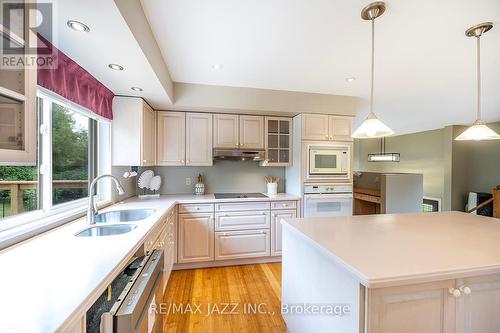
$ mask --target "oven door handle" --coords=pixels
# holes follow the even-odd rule
[[[338,199],[353,199],[353,195],[351,194],[305,194],[304,196],[305,200],[322,200],[329,199],[333,200]]]

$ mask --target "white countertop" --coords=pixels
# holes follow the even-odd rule
[[[51,332],[67,324],[68,320],[88,308],[113,279],[118,271],[124,268],[129,260],[142,245],[151,229],[165,213],[177,204],[190,203],[240,202],[261,201],[299,200],[299,197],[286,194],[280,194],[267,198],[223,199],[215,199],[213,194],[203,196],[187,195],[164,195],[157,199],[141,200],[135,197],[107,208],[102,211],[123,209],[144,208],[153,208],[157,211],[145,220],[130,223],[137,224],[137,228],[126,234],[104,237],[77,237],[73,235],[88,226],[84,218],[80,219],[0,252],[0,332]]]
[[[458,212],[396,214],[325,218],[309,218],[286,221],[285,225],[301,235],[310,244],[317,247],[350,272],[366,287],[373,288],[417,283],[479,275],[500,273],[500,220]]]

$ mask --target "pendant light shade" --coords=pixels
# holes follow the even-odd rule
[[[476,121],[475,123],[457,137],[456,136],[455,140],[460,141],[464,141],[471,140],[476,141],[489,140],[493,140],[500,139],[500,135],[498,134],[480,121]]]
[[[461,141],[472,140],[470,141],[493,140],[500,139],[500,135],[484,124],[481,119],[481,79],[480,56],[480,37],[494,26],[491,22],[486,22],[474,26],[466,30],[465,34],[469,37],[476,37],[477,53],[477,97],[476,104],[477,118],[473,125],[458,136],[455,140]]]
[[[384,2],[379,1],[370,4],[363,8],[361,14],[362,19],[371,21],[372,27],[372,38],[371,61],[371,79],[370,102],[370,113],[358,129],[353,133],[352,137],[360,139],[373,138],[377,138],[387,136],[394,134],[392,130],[381,121],[379,120],[373,111],[374,81],[374,57],[375,41],[374,37],[375,19],[383,14],[386,8]]]
[[[358,129],[353,133],[352,137],[360,139],[373,138],[377,138],[387,136],[394,134],[394,132],[376,117],[376,116],[372,111]]]

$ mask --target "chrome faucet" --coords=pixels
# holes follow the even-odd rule
[[[95,178],[91,183],[88,190],[89,198],[88,208],[87,215],[87,223],[92,225],[95,224],[95,217],[97,214],[97,208],[94,202],[94,199],[93,190],[95,186],[99,180],[107,177],[111,178],[114,182],[119,195],[121,195],[125,193],[118,179],[114,176],[110,174],[105,174]]]

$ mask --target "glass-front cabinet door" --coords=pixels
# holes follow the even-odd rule
[[[36,165],[36,112],[35,108],[36,100],[36,65],[26,65],[33,48],[29,51],[30,44],[27,40],[35,35],[29,31],[29,22],[34,20],[33,15],[34,11],[26,9],[22,4],[9,9],[9,15],[0,15],[0,55],[1,59],[0,68],[0,165]]]
[[[292,159],[292,119],[284,117],[266,117],[265,121],[266,121],[265,131],[266,135],[266,163],[263,165],[274,166],[290,166]]]

